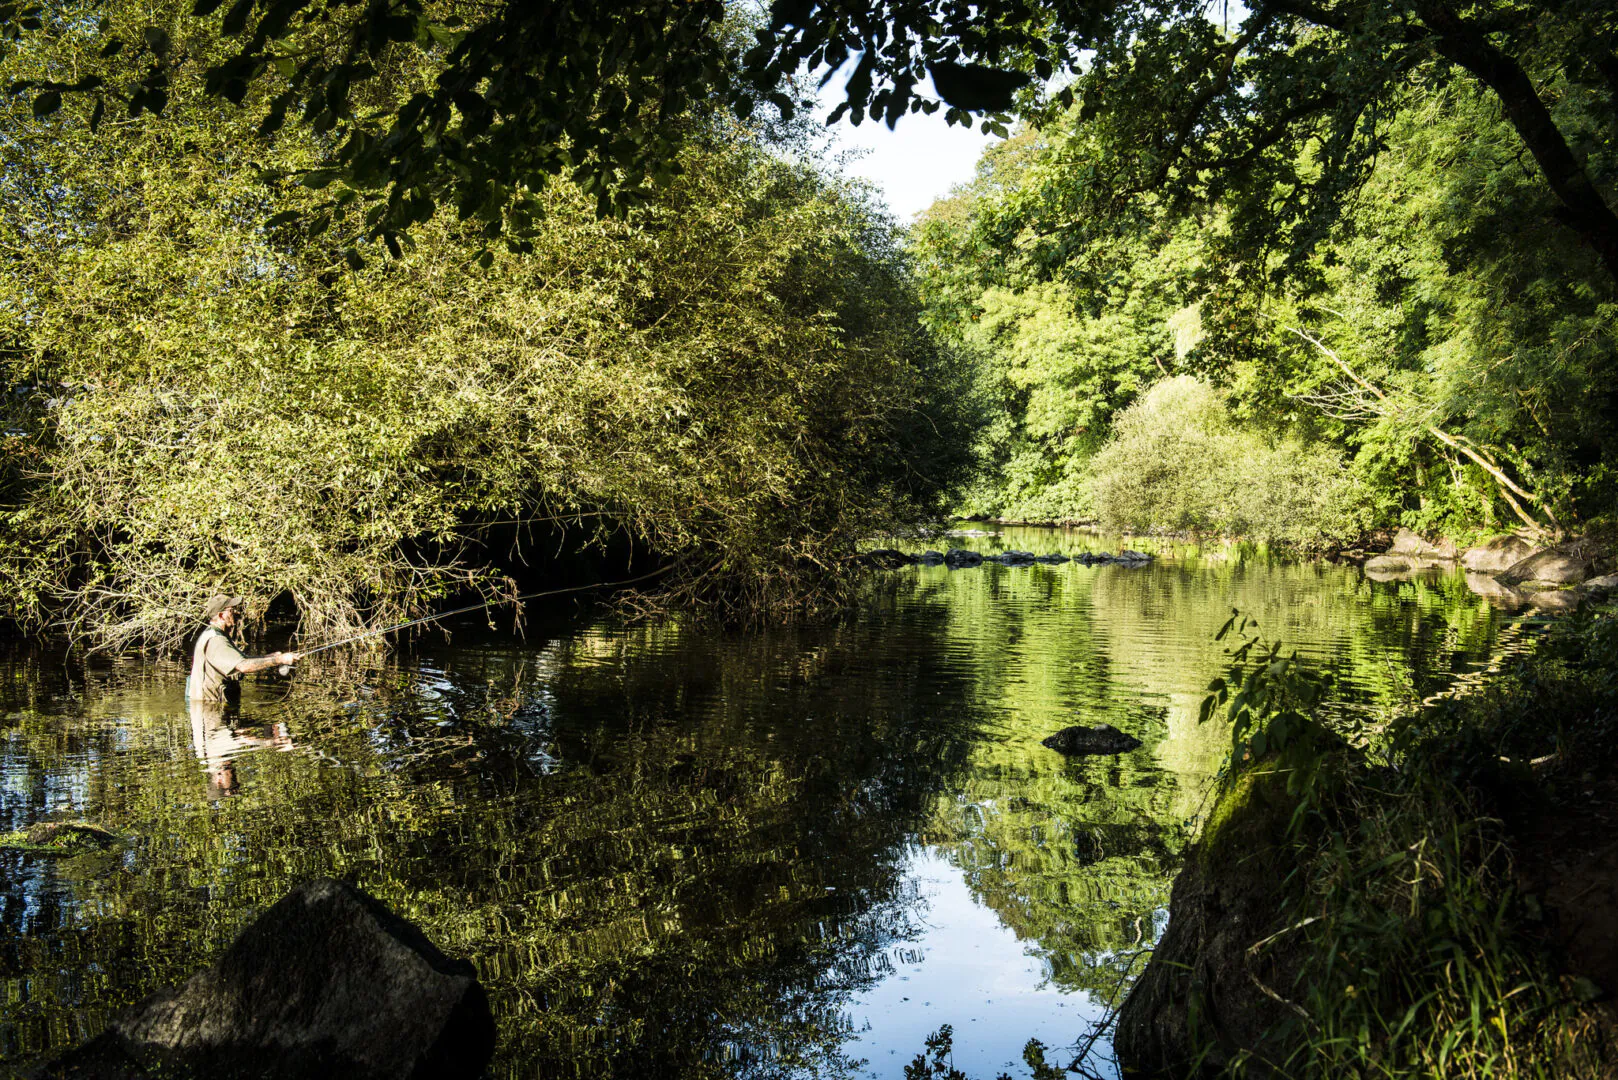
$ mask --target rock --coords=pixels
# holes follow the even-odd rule
[[[987,557],[994,561],[1009,566],[1031,565],[1036,559],[1034,553],[1012,550]]]
[[[985,559],[980,552],[962,548],[953,548],[944,554],[944,564],[953,569],[980,566]]]
[[[1151,562],[1154,556],[1140,552],[1128,549],[1119,552],[1112,560],[1116,562],[1136,564]]]
[[[218,961],[177,988],[158,992],[122,1012],[102,1035],[46,1067],[42,1077],[179,1076],[234,1078],[338,1078],[479,1077],[492,1057],[496,1032],[487,999],[470,963],[445,957],[418,929],[357,888],[331,879],[317,879],[290,893],[247,927]]]
[[[1400,528],[1395,534],[1387,554],[1408,556],[1425,559],[1437,559],[1452,560],[1457,557],[1457,549],[1452,540],[1444,539],[1436,543],[1430,542],[1408,529]]]
[[[1042,745],[1068,755],[1107,755],[1123,753],[1136,749],[1142,745],[1139,740],[1108,724],[1101,724],[1091,728],[1076,725],[1065,728],[1042,740]]]
[[[1057,553],[1053,553],[1040,556],[1035,560],[1040,563],[1051,565],[1057,565],[1065,563],[1069,561],[1069,557],[1065,555]]]
[[[1417,576],[1441,572],[1448,564],[1420,557],[1405,555],[1379,555],[1366,560],[1362,568],[1367,577],[1378,581],[1407,580]]]
[[[1298,1032],[1290,1009],[1270,995],[1293,996],[1307,937],[1284,932],[1301,887],[1287,840],[1299,799],[1286,785],[1300,760],[1319,762],[1316,783],[1321,798],[1330,806],[1347,753],[1340,740],[1317,728],[1312,737],[1280,755],[1269,755],[1276,768],[1245,768],[1223,783],[1202,835],[1190,850],[1171,890],[1169,925],[1119,1010],[1113,1045],[1126,1075],[1198,1076],[1216,1074],[1234,1058],[1262,1061],[1296,1060]],[[1189,1067],[1202,1054],[1199,1071]]]
[[[1501,573],[1541,550],[1526,539],[1514,534],[1494,536],[1482,544],[1469,549],[1462,554],[1461,563],[1466,570],[1492,574]]]
[[[1580,587],[1584,591],[1593,595],[1603,595],[1618,589],[1618,574],[1610,574],[1601,577],[1593,578],[1584,582]]]
[[[928,550],[923,552],[917,557],[917,561],[922,564],[931,566],[943,564],[947,559],[943,553],[933,550]]]
[[[91,850],[108,850],[121,842],[117,835],[97,825],[83,821],[42,821],[34,824],[24,832],[15,835],[15,844],[66,854]]]
[[[1575,541],[1543,550],[1521,560],[1497,577],[1506,585],[1519,585],[1529,581],[1558,585],[1579,584],[1610,569],[1610,560],[1593,545],[1585,541]]]

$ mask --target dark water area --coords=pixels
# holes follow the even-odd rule
[[[534,611],[523,637],[477,625],[251,683],[230,724],[186,711],[182,657],[80,659],[22,641],[0,655],[0,830],[53,816],[89,818],[128,839],[114,851],[56,858],[0,850],[0,1067],[25,1067],[97,1033],[120,1007],[205,965],[255,916],[303,879],[328,874],[355,881],[478,968],[500,1025],[494,1076],[896,1077],[940,1024],[954,1026],[956,1064],[974,1076],[1023,1075],[1022,1044],[1037,1035],[1064,1064],[1166,925],[1167,888],[1229,742],[1223,728],[1196,723],[1202,688],[1225,667],[1214,633],[1236,606],[1334,677],[1333,708],[1375,718],[1467,678],[1534,632],[1468,593],[1460,576],[1374,584],[1353,567],[1277,560],[1258,548],[1129,542],[1159,556],[1151,566],[918,567],[872,576],[861,607],[834,624],[757,633],[720,632],[680,620],[626,625],[597,609]],[[1056,530],[998,529],[991,535],[909,544],[1061,552],[1116,550],[1117,539]],[[1039,743],[1060,726],[1106,721],[1142,739],[1142,748],[1117,758],[1067,760]],[[1088,1065],[1110,1073],[1104,1038]]]

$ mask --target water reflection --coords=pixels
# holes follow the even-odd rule
[[[676,622],[628,627],[590,616],[533,620],[527,642],[470,630],[392,657],[251,687],[239,714],[195,717],[181,704],[179,663],[67,664],[21,647],[5,656],[0,701],[0,827],[14,828],[55,812],[85,815],[132,839],[112,862],[48,861],[0,851],[0,1064],[24,1065],[96,1031],[122,1002],[182,978],[223,948],[245,922],[298,882],[318,873],[352,878],[478,966],[500,1020],[499,1076],[896,1076],[919,1049],[917,1027],[951,1022],[966,1055],[974,1028],[1082,1034],[1077,1015],[1109,995],[1159,931],[1171,873],[1224,750],[1225,734],[1195,721],[1201,689],[1225,662],[1212,633],[1236,605],[1337,677],[1337,709],[1373,712],[1450,683],[1521,634],[1458,580],[1370,583],[1350,568],[1287,564],[1253,548],[1160,545],[1152,567],[918,568],[872,579],[868,603],[838,625],[755,634],[716,633]],[[1144,740],[1142,749],[1115,759],[1067,760],[1038,745],[1056,727],[1106,720]],[[970,544],[1072,553],[1115,545],[1080,533],[1000,531]],[[972,980],[1014,980],[1031,971],[1038,991],[998,997]],[[1004,938],[995,966],[967,963],[985,940],[984,919]],[[902,977],[953,993],[894,994]],[[939,921],[940,895],[973,917]]]
[[[188,704],[193,750],[208,778],[211,790],[223,798],[239,794],[239,781],[236,774],[235,759],[244,753],[257,749],[290,750],[294,747],[285,722],[273,722],[255,725],[242,715],[238,706],[227,703],[190,700]]]

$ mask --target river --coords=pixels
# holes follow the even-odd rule
[[[974,1077],[1024,1076],[1023,1043],[1038,1036],[1065,1065],[1163,930],[1171,877],[1225,754],[1227,732],[1196,720],[1203,689],[1227,660],[1213,635],[1236,607],[1332,677],[1331,708],[1368,724],[1519,647],[1535,628],[1471,595],[1458,575],[1375,584],[1351,566],[1289,561],[1248,545],[1129,541],[1158,557],[1150,566],[913,567],[873,575],[860,608],[833,624],[743,634],[676,619],[627,625],[596,607],[532,611],[521,636],[479,623],[252,684],[231,726],[186,713],[183,659],[83,658],[20,642],[0,654],[0,829],[18,829],[49,815],[92,819],[128,839],[117,850],[61,859],[0,850],[0,1067],[25,1067],[97,1033],[119,1007],[208,963],[256,913],[311,875],[352,879],[478,968],[501,1030],[494,1076],[897,1077],[935,1029],[953,1026],[955,1065]],[[977,526],[988,533],[905,545],[1064,553],[1117,550],[1118,539],[1078,531]],[[1109,722],[1144,741],[1123,757],[1067,760],[1039,743],[1066,724]],[[1092,1044],[1087,1070],[1113,1075],[1105,1037]]]

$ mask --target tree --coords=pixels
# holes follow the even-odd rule
[[[1601,0],[1258,0],[1234,28],[1210,18],[1207,0],[1142,0],[1107,5],[1068,0],[1002,0],[984,5],[914,1],[776,0],[766,26],[745,27],[729,17],[720,0],[465,4],[411,0],[196,0],[196,17],[213,19],[238,48],[209,67],[209,89],[259,110],[269,130],[295,112],[330,141],[331,161],[305,174],[306,183],[377,194],[360,231],[390,248],[443,202],[482,222],[489,239],[527,230],[532,197],[552,176],[569,175],[607,211],[621,211],[670,174],[686,108],[724,102],[746,117],[763,101],[789,115],[796,103],[782,88],[803,68],[836,67],[857,56],[839,115],[896,122],[906,113],[944,108],[950,122],[970,123],[974,111],[999,130],[1016,94],[1026,114],[1049,118],[1077,102],[1111,151],[1084,179],[1096,208],[1159,189],[1190,199],[1240,193],[1254,229],[1283,229],[1306,251],[1375,157],[1385,124],[1407,91],[1465,76],[1488,87],[1557,199],[1557,213],[1618,277],[1618,217],[1612,210],[1610,145],[1618,115],[1618,16]],[[150,65],[121,91],[92,64],[17,84],[41,115],[61,107],[64,93],[85,96],[94,122],[111,100],[133,112],[163,109],[174,63],[173,26],[103,27],[104,54],[132,47]],[[0,15],[4,35],[81,33],[105,3],[74,9],[11,4]],[[426,61],[437,74],[420,92],[392,108],[368,108],[359,90],[388,66]],[[1561,106],[1599,98],[1591,126],[1571,125]],[[1317,146],[1316,169],[1300,172],[1301,147]],[[1034,80],[1072,80],[1043,98]],[[938,97],[918,92],[929,75]]]

